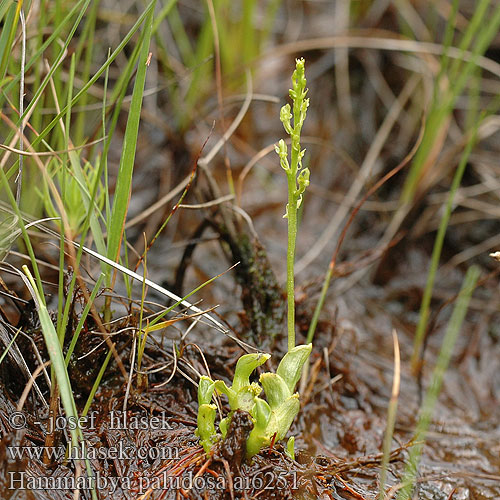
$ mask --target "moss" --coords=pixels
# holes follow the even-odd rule
[[[241,299],[244,310],[241,318],[245,336],[265,351],[276,336],[283,332],[286,311],[284,294],[271,267],[265,249],[257,238],[250,239],[249,235],[238,233],[237,240],[230,236],[229,232],[223,227],[218,227],[219,231],[223,240],[229,248],[233,262],[241,262],[235,269],[237,282],[241,287]]]

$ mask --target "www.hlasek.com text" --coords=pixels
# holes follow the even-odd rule
[[[98,447],[86,446],[82,445],[73,447],[35,446],[11,446],[7,449],[10,459],[15,460],[34,459],[41,460],[46,457],[56,462],[66,458],[73,460],[146,460],[150,461],[155,460],[179,460],[180,456],[178,447],[163,446],[138,446],[126,445],[123,441],[119,441],[115,446],[106,447],[102,446]]]

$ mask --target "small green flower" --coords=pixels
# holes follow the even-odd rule
[[[293,203],[295,211],[299,208],[302,200],[302,196],[309,183],[309,169],[302,170],[302,160],[306,150],[301,150],[300,143],[300,134],[306,115],[307,109],[309,105],[309,99],[304,98],[307,94],[304,64],[304,59],[296,59],[296,68],[292,77],[293,88],[288,92],[293,101],[293,128],[292,125],[292,115],[291,108],[289,104],[284,105],[281,109],[280,114],[280,119],[287,134],[291,137],[292,149],[291,166],[288,161],[288,152],[286,143],[281,139],[275,149],[280,158],[280,164],[287,174],[289,181],[289,187],[294,186],[289,192],[289,200],[284,217],[288,219],[288,215],[290,208],[290,203]]]
[[[290,168],[288,161],[288,153],[287,146],[283,139],[281,139],[278,144],[279,145],[275,145],[275,150],[278,155],[279,155],[280,159],[280,163],[283,169],[287,172],[291,169]]]
[[[291,109],[289,104],[286,104],[281,108],[280,113],[280,119],[283,124],[284,128],[287,133],[287,134],[291,135],[293,131],[291,124],[292,115],[291,113]]]

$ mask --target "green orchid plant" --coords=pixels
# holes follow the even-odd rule
[[[297,213],[302,201],[303,194],[309,183],[309,170],[302,167],[302,161],[305,151],[300,148],[300,136],[309,103],[306,86],[304,59],[296,59],[296,68],[292,76],[292,88],[289,92],[293,102],[293,109],[287,104],[281,108],[280,117],[285,130],[291,139],[291,156],[288,162],[288,149],[284,140],[280,140],[275,148],[288,180],[288,202],[284,217],[288,219],[287,282],[288,317],[288,351],[282,359],[275,373],[267,372],[261,374],[258,382],[250,382],[250,377],[256,368],[264,364],[271,357],[267,353],[252,353],[241,356],[236,365],[233,382],[230,387],[222,380],[213,380],[209,377],[201,376],[198,388],[198,410],[196,434],[199,438],[201,443],[208,456],[218,440],[226,436],[233,413],[237,409],[246,411],[251,415],[254,426],[247,440],[246,447],[246,454],[249,459],[276,440],[283,440],[300,409],[299,394],[294,391],[312,349],[312,344],[295,346],[295,317],[294,274],[295,246],[297,231]],[[219,422],[219,434],[215,428],[217,406],[211,402],[215,393],[227,396],[230,408],[230,414]],[[293,457],[294,438],[290,437],[287,446],[287,453]],[[260,398],[263,390],[267,399]]]

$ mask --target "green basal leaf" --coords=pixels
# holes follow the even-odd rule
[[[288,439],[285,451],[287,455],[291,460],[295,460],[295,455],[294,448],[295,438],[296,437],[292,436]]]
[[[236,365],[232,389],[237,392],[239,391],[244,387],[250,385],[249,377],[254,370],[259,366],[265,363],[270,358],[270,354],[259,353],[245,354],[239,359]]]
[[[254,427],[250,434],[246,444],[247,456],[249,459],[259,452],[261,448],[269,444],[271,437],[267,431],[267,428],[272,416],[271,408],[267,402],[260,398],[255,398],[255,404],[252,410],[251,414],[254,420]]]
[[[213,394],[215,387],[215,383],[210,378],[206,376],[201,376],[198,387],[198,402],[199,406],[206,404],[210,404],[212,399]]]
[[[305,345],[300,345],[295,347],[288,352],[281,361],[276,372],[286,383],[291,393],[293,393],[296,385],[301,375],[301,371],[304,364],[307,360],[312,350],[312,344]]]
[[[251,413],[255,420],[254,425],[254,429],[258,429],[262,430],[266,429],[267,425],[268,425],[272,415],[272,411],[270,405],[264,400],[256,396],[254,408],[253,408]]]
[[[230,417],[226,417],[222,419],[221,420],[219,424],[219,428],[221,432],[223,438],[225,438],[227,434],[227,429],[228,431],[230,421]]]
[[[262,374],[259,380],[263,387],[270,407],[274,410],[292,395],[292,394],[287,384],[282,377],[274,373],[267,372],[267,373]]]
[[[236,409],[237,407],[237,393],[231,388],[227,386],[225,382],[221,380],[217,380],[216,382],[215,380],[215,389],[220,393],[225,394],[228,398],[231,409]]]
[[[268,432],[271,436],[276,432],[276,439],[281,440],[284,438],[300,409],[299,395],[296,393],[289,398],[275,410],[273,410],[272,418],[268,426]]]
[[[255,403],[255,398],[263,390],[256,384],[258,392],[256,394],[256,388],[252,384],[245,387],[240,390],[237,395],[236,399],[236,403],[235,407],[231,407],[232,410],[241,409],[245,411],[250,412],[253,407]]]
[[[270,439],[265,434],[261,433],[256,433],[255,430],[252,430],[246,444],[246,454],[248,459],[249,459],[256,455],[262,448],[266,446],[270,443]]]
[[[194,433],[200,438],[200,442],[207,454],[209,454],[210,450],[217,440],[217,434],[215,430],[215,426],[216,406],[213,404],[201,404],[198,409],[197,423],[198,427]]]

